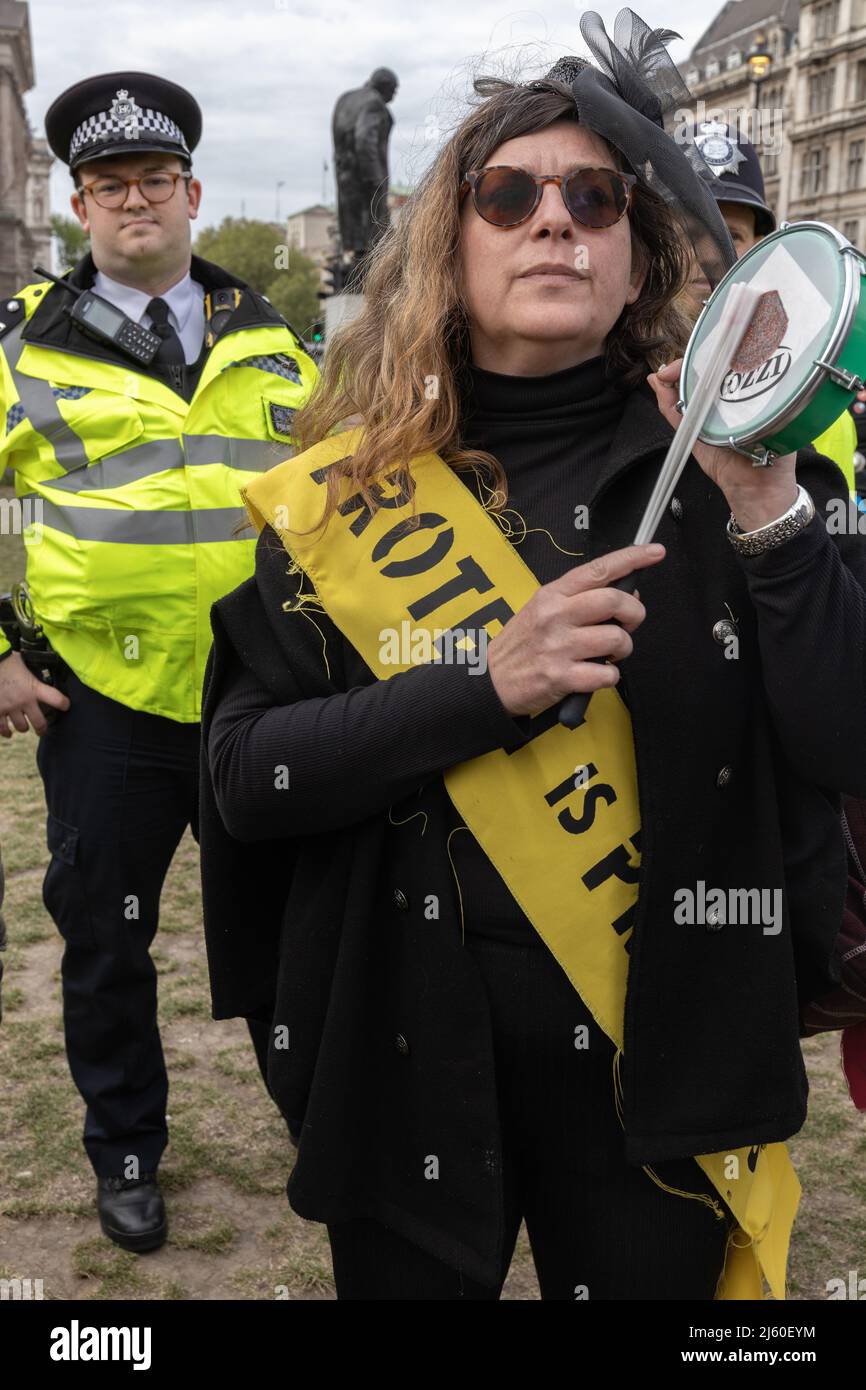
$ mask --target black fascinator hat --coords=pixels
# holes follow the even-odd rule
[[[628,7],[616,16],[613,39],[608,36],[602,19],[595,11],[582,14],[579,27],[597,65],[576,56],[562,57],[534,88],[554,79],[571,86],[579,121],[619,151],[640,183],[660,196],[674,210],[710,286],[714,288],[738,258],[713,192],[714,176],[691,140],[678,141],[664,129],[665,116],[677,108],[687,108],[693,103],[689,90],[664,45],[681,36],[669,29],[652,29]]]

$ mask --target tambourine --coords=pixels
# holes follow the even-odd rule
[[[826,430],[849,406],[866,375],[866,296],[861,290],[866,269],[866,257],[829,224],[808,222],[782,223],[778,230],[764,238],[733,266],[709,297],[687,344],[680,379],[681,402],[686,406],[712,356],[723,307],[733,285],[744,282],[762,293],[757,312],[724,377],[698,438],[711,445],[730,447],[751,458],[755,466],[771,464],[773,458],[796,452]]]

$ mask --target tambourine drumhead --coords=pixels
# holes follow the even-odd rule
[[[834,228],[818,222],[788,224],[762,240],[729,271],[708,300],[688,343],[681,376],[681,397],[687,403],[713,351],[721,313],[731,285],[746,282],[764,293],[759,311],[724,380],[699,438],[708,443],[751,448],[763,446],[777,453],[791,452],[809,443],[843,413],[855,393],[833,378],[819,362],[866,376],[866,296],[859,295],[864,258],[844,250],[851,245]]]

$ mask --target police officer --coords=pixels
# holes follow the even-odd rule
[[[731,236],[738,258],[744,255],[763,238],[776,229],[776,217],[766,202],[763,176],[757,150],[729,124],[714,120],[699,123],[691,132],[694,143],[714,175],[712,190]],[[854,486],[854,455],[857,442],[856,431],[851,414],[846,411],[812,442],[815,449],[837,463],[853,492]],[[695,319],[711,290],[695,261],[686,297],[690,313]]]
[[[65,941],[62,969],[65,1034],[71,1073],[87,1106],[83,1142],[97,1176],[97,1204],[103,1231],[123,1248],[142,1252],[164,1242],[167,1222],[156,1173],[166,1142],[167,1078],[157,1021],[156,971],[148,950],[157,927],[161,885],[187,825],[195,832],[201,684],[210,641],[209,607],[253,572],[255,541],[249,528],[236,534],[244,516],[238,489],[290,451],[293,412],[305,402],[318,375],[297,334],[265,299],[229,273],[191,254],[190,231],[202,194],[190,160],[201,134],[201,111],[188,91],[154,75],[125,71],[91,78],[63,92],[46,114],[46,132],[53,152],[69,165],[75,188],[71,204],[93,248],[72,270],[70,290],[42,279],[0,305],[0,476],[8,466],[17,480],[33,606],[49,640],[68,668],[65,694],[37,680],[0,636],[0,735],[33,729],[41,735],[36,756],[46,792],[49,860],[43,899]]]

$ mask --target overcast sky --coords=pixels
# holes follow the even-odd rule
[[[205,186],[199,226],[215,224],[228,215],[274,218],[277,181],[281,181],[280,216],[321,201],[334,202],[330,168],[323,184],[323,161],[330,163],[330,115],[340,93],[362,84],[377,65],[394,68],[401,82],[391,107],[396,122],[390,145],[391,184],[412,185],[431,157],[437,125],[446,126],[464,111],[473,73],[515,71],[524,79],[541,74],[563,52],[586,53],[578,28],[580,12],[593,6],[554,0],[534,8],[511,8],[494,0],[321,0],[111,0],[29,0],[37,86],[25,97],[34,132],[44,136],[43,115],[56,95],[84,77],[105,71],[136,70],[158,73],[191,89],[203,110],[205,131],[195,155],[195,170]],[[690,49],[722,5],[699,0],[688,7],[644,0],[634,6],[649,25],[676,28],[684,37],[670,46],[672,55],[682,68]],[[56,162],[52,177],[53,210],[68,213],[70,181],[65,167]],[[620,3],[595,5],[610,33]]]

